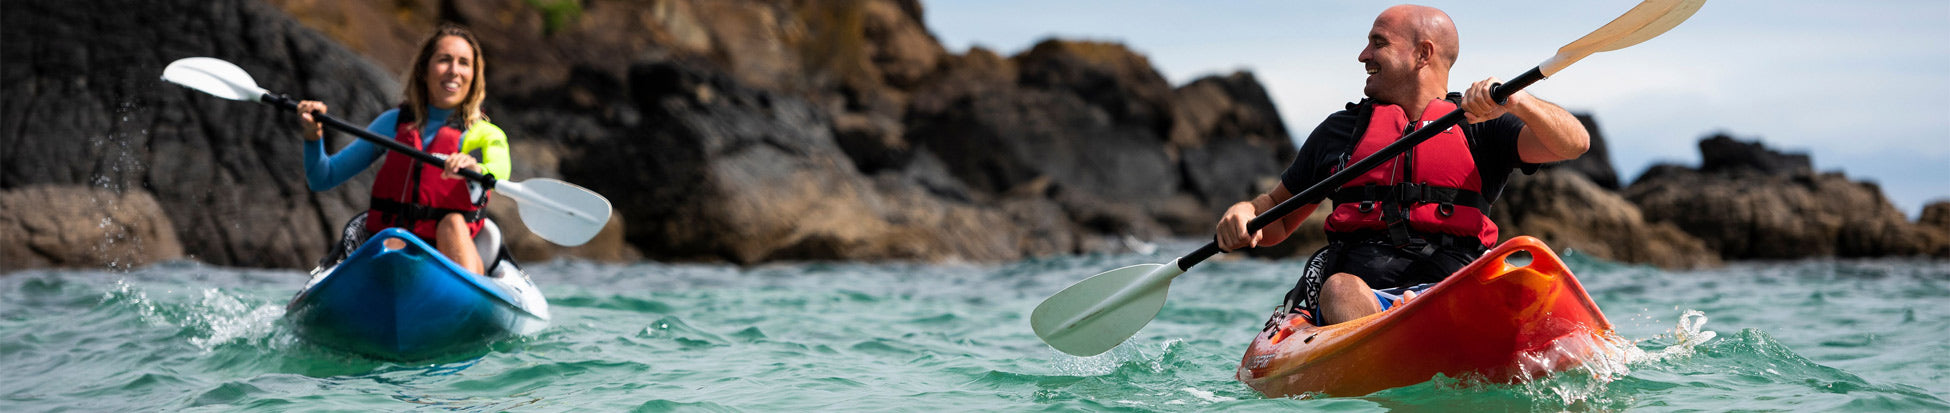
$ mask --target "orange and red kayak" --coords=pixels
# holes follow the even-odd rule
[[[1299,395],[1359,396],[1391,388],[1426,382],[1439,373],[1454,378],[1471,378],[1506,384],[1574,367],[1608,349],[1605,338],[1611,334],[1612,326],[1561,260],[1543,242],[1528,236],[1511,239],[1407,303],[1373,315],[1325,327],[1314,326],[1300,317],[1292,317],[1261,332],[1250,345],[1237,372],[1238,379],[1271,398]],[[1517,252],[1529,252],[1531,263],[1513,266],[1507,259]]]

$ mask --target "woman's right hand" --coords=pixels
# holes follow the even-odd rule
[[[312,114],[316,112],[322,115],[328,111],[328,107],[323,102],[306,100],[298,103],[297,110],[303,123],[305,126],[305,130],[302,136],[305,140],[312,141],[322,139],[323,135],[323,128],[321,123]]]

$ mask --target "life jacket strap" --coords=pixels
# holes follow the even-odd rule
[[[1442,233],[1426,233],[1418,231],[1411,232],[1402,240],[1396,241],[1392,230],[1363,230],[1365,231],[1327,232],[1329,241],[1333,243],[1382,243],[1425,256],[1432,254],[1437,248],[1465,251],[1477,256],[1488,249],[1477,237]]]
[[[1457,205],[1473,207],[1487,215],[1490,208],[1489,204],[1479,192],[1464,189],[1412,183],[1403,183],[1389,186],[1365,185],[1358,187],[1341,188],[1330,196],[1336,205],[1344,203],[1359,203],[1362,212],[1370,212],[1376,203],[1386,204],[1409,205],[1427,203],[1440,204],[1445,216],[1453,213],[1453,207]]]
[[[374,197],[370,202],[370,208],[387,214],[393,221],[395,225],[416,221],[439,220],[451,213],[458,213],[470,224],[478,221],[482,218],[484,210],[467,211],[432,207],[423,205],[402,203],[387,199]]]

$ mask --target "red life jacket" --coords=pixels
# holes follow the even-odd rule
[[[390,227],[405,228],[429,243],[436,243],[437,222],[449,213],[461,213],[466,219],[470,237],[478,234],[483,225],[479,220],[482,207],[488,197],[484,195],[482,206],[474,203],[466,179],[446,179],[441,177],[443,169],[397,152],[388,151],[372,187],[372,198],[366,222],[366,230],[371,234]],[[430,146],[422,147],[419,124],[411,119],[411,112],[402,108],[395,134],[396,141],[409,147],[430,153],[451,155],[459,153],[462,143],[462,131],[446,124],[437,130]]]
[[[1459,126],[1453,126],[1394,159],[1390,159],[1344,185],[1331,197],[1336,205],[1324,224],[1330,237],[1366,238],[1382,232],[1398,246],[1442,238],[1478,241],[1481,246],[1493,245],[1498,237],[1497,226],[1486,216],[1489,201],[1481,195],[1482,179],[1472,157],[1470,141]],[[1397,105],[1363,102],[1363,111],[1371,113],[1357,122],[1358,141],[1342,168],[1367,157],[1413,130],[1404,109]],[[1458,106],[1449,100],[1437,99],[1428,104],[1420,119],[1435,120]]]

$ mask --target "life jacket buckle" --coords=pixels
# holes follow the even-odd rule
[[[1363,186],[1363,190],[1364,194],[1363,199],[1359,204],[1359,212],[1364,213],[1368,213],[1373,212],[1376,202],[1375,186],[1372,182]]]
[[[1404,205],[1411,205],[1417,203],[1423,202],[1425,193],[1423,185],[1407,183],[1394,184],[1395,200]]]
[[[1395,246],[1399,249],[1415,254],[1421,257],[1427,257],[1433,254],[1437,245],[1424,238],[1412,236],[1406,236],[1405,239],[1397,241]]]

